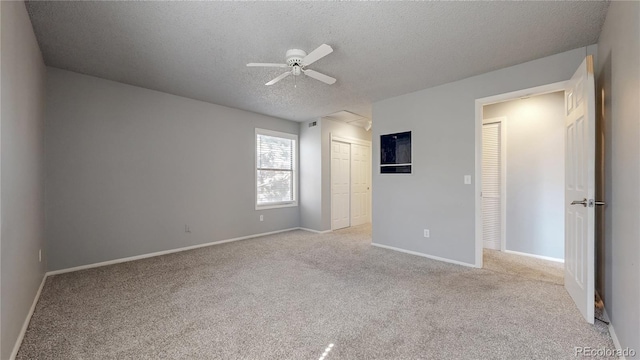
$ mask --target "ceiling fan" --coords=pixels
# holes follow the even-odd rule
[[[270,67],[289,68],[289,70],[268,82],[265,85],[269,86],[274,84],[290,75],[297,76],[304,74],[310,77],[330,85],[335,83],[336,79],[313,70],[305,68],[320,59],[334,51],[328,44],[323,44],[308,54],[304,51],[299,49],[291,49],[286,52],[286,64],[270,63],[250,63],[246,65],[249,67]]]

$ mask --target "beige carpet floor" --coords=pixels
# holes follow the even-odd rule
[[[483,266],[484,269],[534,280],[544,281],[560,285],[564,285],[564,264],[556,262],[514,254],[488,249],[484,249]]]
[[[604,324],[588,325],[582,318],[561,285],[486,269],[473,269],[370,246],[370,228],[365,226],[321,235],[298,231],[230,243],[127,263],[48,277],[17,359],[319,359],[329,345],[333,344],[325,359],[574,359],[574,346],[614,348]]]

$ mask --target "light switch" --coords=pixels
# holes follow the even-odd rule
[[[468,185],[471,184],[471,175],[465,175],[464,178],[464,184]]]

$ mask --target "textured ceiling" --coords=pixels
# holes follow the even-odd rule
[[[370,117],[372,102],[595,43],[604,20],[608,4],[599,2],[309,2],[28,2],[27,7],[47,65],[200,100],[297,121],[302,121],[344,109]],[[309,67],[339,79],[331,86],[309,78],[298,77],[296,89],[291,76],[269,88],[263,84],[281,73],[282,69],[246,68],[248,62],[283,62],[286,49],[299,48],[309,52],[324,42],[331,45],[335,51]]]

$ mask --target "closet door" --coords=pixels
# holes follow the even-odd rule
[[[502,122],[483,124],[482,139],[482,202],[483,224],[483,234],[484,248],[500,250],[502,241],[502,214],[501,207],[502,180],[501,168],[502,156],[501,145],[502,133]]]
[[[337,141],[332,141],[331,162],[331,184],[332,230],[348,227],[350,226],[350,179],[351,153],[350,144]]]
[[[356,226],[369,222],[370,186],[369,182],[370,166],[370,147],[357,144],[351,144],[351,226]]]

